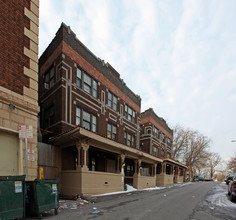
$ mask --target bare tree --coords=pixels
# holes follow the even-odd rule
[[[193,169],[201,169],[201,168],[206,166],[207,164],[208,159],[210,155],[209,150],[211,141],[205,136],[201,134],[197,131],[189,129],[186,129],[180,126],[176,126],[174,130],[177,133],[174,133],[173,148],[173,154],[175,158],[186,164],[189,168],[189,177],[191,181],[193,177]]]
[[[208,163],[210,170],[210,174],[211,178],[212,178],[216,170],[215,170],[218,165],[222,162],[222,160],[219,154],[217,153],[211,153],[209,159]]]
[[[231,171],[230,172],[236,173],[236,152],[233,157],[231,157],[227,164],[227,168]]]
[[[185,152],[185,146],[186,146],[190,135],[190,131],[186,129],[182,126],[178,125],[177,124],[173,130],[174,136],[172,146],[172,154],[174,159],[180,159],[180,156],[181,158],[183,152]]]

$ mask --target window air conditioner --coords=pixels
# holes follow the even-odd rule
[[[49,88],[49,84],[48,83],[44,83],[44,89],[48,90]]]

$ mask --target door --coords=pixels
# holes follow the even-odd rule
[[[6,132],[0,131],[0,174],[1,176],[6,175],[17,175],[18,173],[18,157],[19,141],[18,136],[17,134],[13,134]]]

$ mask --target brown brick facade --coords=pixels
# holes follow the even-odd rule
[[[164,158],[171,157],[171,153],[172,151],[171,147],[173,140],[173,131],[169,128],[164,119],[163,119],[159,117],[154,113],[153,109],[150,108],[141,114],[141,120],[140,125],[141,123],[142,134],[140,137],[140,145],[143,151],[156,156],[160,158]],[[154,135],[154,127],[158,129],[159,133],[159,135],[158,136]],[[168,147],[167,140],[168,139],[171,141],[171,145],[169,146]],[[165,141],[162,140],[162,134],[166,135],[165,136]],[[156,154],[155,152],[156,149]]]
[[[40,59],[39,96],[39,100],[41,108],[41,127],[51,131],[53,136],[54,135],[62,133],[76,126],[76,106],[87,112],[97,117],[97,133],[103,136],[107,137],[107,123],[117,126],[117,142],[124,143],[124,134],[127,132],[135,137],[135,147],[139,148],[138,122],[139,124],[140,106],[141,101],[138,96],[134,95],[130,92],[126,93],[123,87],[118,86],[121,80],[117,74],[111,68],[108,64],[104,67],[104,64],[100,61],[100,65],[105,69],[100,72],[90,61],[88,54],[93,57],[90,51],[86,51],[87,55],[81,54],[70,47],[64,40],[70,33],[65,32],[69,28],[62,24],[62,25],[54,39]],[[98,82],[97,98],[95,98],[76,85],[76,74],[77,68],[79,68],[88,75]],[[44,88],[45,75],[50,68],[53,68],[54,72],[54,86],[48,90]],[[53,105],[55,110],[54,113],[53,124],[48,127],[45,126],[45,111]],[[117,105],[117,111],[112,110],[108,105],[108,91],[112,92],[118,98]],[[135,119],[136,123],[131,122],[125,118],[125,104],[131,107],[136,113]],[[113,83],[105,74],[106,70],[113,78]],[[60,39],[60,33],[65,33],[63,39]],[[52,47],[54,47],[52,51],[49,53]],[[114,82],[114,74],[116,78]]]

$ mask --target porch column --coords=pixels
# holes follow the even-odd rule
[[[140,177],[141,176],[141,172],[142,166],[141,167],[142,160],[140,159],[138,159],[137,168],[137,173]]]
[[[116,172],[119,173],[121,172],[121,155],[117,155],[116,158],[117,159],[116,164],[117,169]]]
[[[166,163],[163,163],[162,168],[162,174],[166,174]]]
[[[153,175],[156,179],[157,166],[156,162],[154,165],[154,175]]]
[[[77,170],[82,171],[87,171],[89,170],[88,165],[89,167],[89,157],[88,153],[89,145],[87,142],[83,141],[80,141],[76,143],[76,147],[78,151],[78,165]]]
[[[125,161],[125,153],[122,152],[120,158],[121,156],[121,182],[124,183],[124,179],[125,175],[124,171]]]

